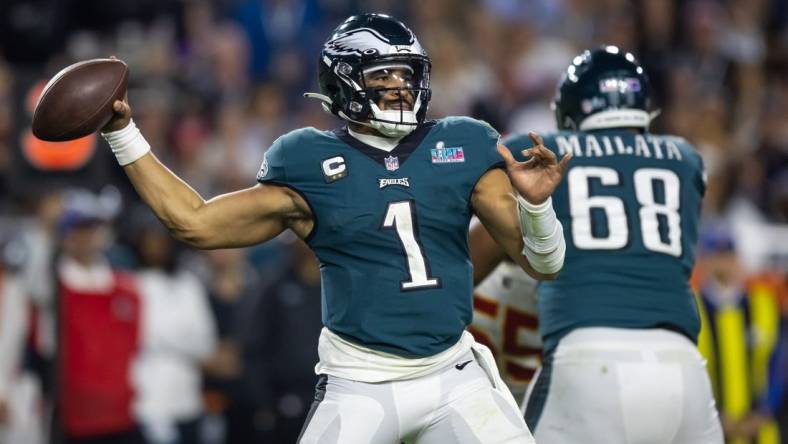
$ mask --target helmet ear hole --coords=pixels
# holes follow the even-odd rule
[[[330,113],[335,113],[339,111],[340,107],[338,98],[340,93],[340,89],[337,85],[333,84],[327,84],[325,87],[325,91],[327,96],[333,100],[330,107]]]

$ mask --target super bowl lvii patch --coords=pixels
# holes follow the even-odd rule
[[[431,156],[431,162],[437,164],[465,162],[464,152],[462,147],[445,147],[444,142],[441,141],[436,144],[436,147],[430,150]]]

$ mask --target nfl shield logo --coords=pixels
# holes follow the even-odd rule
[[[390,171],[394,171],[398,169],[399,167],[398,157],[393,156],[389,156],[389,157],[384,158],[385,164],[386,169]]]

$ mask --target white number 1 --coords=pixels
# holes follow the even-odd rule
[[[405,252],[407,265],[411,280],[401,282],[401,290],[421,289],[440,286],[440,280],[429,276],[428,264],[423,254],[422,247],[416,237],[414,217],[415,208],[412,201],[389,202],[383,224],[383,228],[395,228],[402,246]]]

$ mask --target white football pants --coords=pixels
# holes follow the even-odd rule
[[[656,329],[581,328],[562,338],[551,357],[547,357],[528,390],[524,406],[526,419],[538,443],[591,444],[723,444],[723,436],[704,361],[694,344],[683,335],[668,330]]]
[[[322,374],[317,387],[315,400],[299,440],[299,444],[398,444],[402,442],[409,444],[483,444],[502,443],[533,444],[533,439],[511,395],[493,387],[493,380],[483,368],[486,364],[471,351],[456,362],[447,363],[446,367],[426,376],[408,380],[377,383],[364,383]]]

